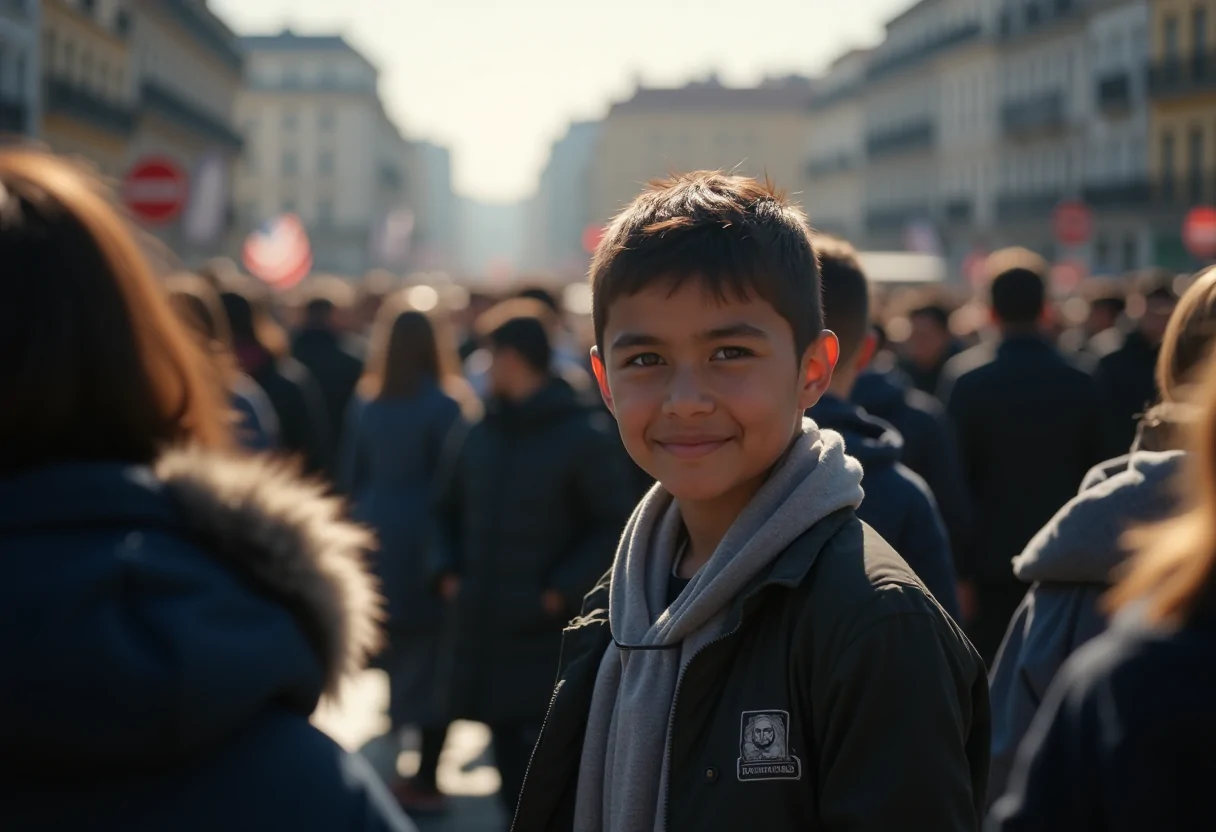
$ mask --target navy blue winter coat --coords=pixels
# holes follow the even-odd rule
[[[0,544],[4,573],[0,586],[0,643],[4,643],[0,691],[0,743],[6,762],[0,784],[0,827],[17,830],[89,829],[119,832],[301,830],[360,832],[413,829],[364,760],[349,755],[308,721],[323,693],[333,693],[342,675],[358,668],[376,640],[378,598],[360,560],[368,533],[339,519],[337,503],[267,462],[179,451],[166,454],[153,468],[103,462],[57,464],[0,479]]]
[[[1015,576],[1032,586],[1013,618],[991,674],[992,732],[993,754],[989,786],[990,804],[1003,794],[1018,749],[1055,676],[1071,653],[1106,629],[1107,619],[1099,607],[1100,597],[1109,589],[1112,573],[1128,556],[1119,538],[1130,526],[1164,519],[1178,504],[1171,484],[1185,457],[1182,451],[1155,452],[1139,451],[1094,469],[1085,481],[1093,484],[1064,506],[1014,561]],[[1112,463],[1123,466],[1121,471],[1111,473]]]
[[[819,426],[839,432],[844,438],[846,452],[862,463],[864,499],[856,514],[861,520],[875,529],[904,559],[947,612],[957,620],[959,611],[953,563],[948,539],[932,493],[921,478],[899,462],[903,439],[891,426],[867,414],[860,408],[832,395],[826,395],[808,413]]]
[[[972,510],[953,424],[941,403],[933,396],[913,387],[910,380],[897,367],[884,371],[867,371],[858,377],[850,399],[869,414],[890,424],[902,437],[904,444],[900,461],[924,479],[933,494],[950,537],[952,552],[966,548],[971,529]]]

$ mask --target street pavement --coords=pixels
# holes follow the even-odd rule
[[[438,778],[441,789],[451,797],[451,810],[440,818],[413,817],[421,832],[506,832],[507,822],[497,797],[500,781],[488,750],[490,734],[484,725],[458,721],[452,728],[439,764]],[[407,776],[416,771],[419,759],[417,735],[406,735],[399,754],[385,733],[388,729],[386,710],[388,699],[387,679],[381,671],[367,671],[344,686],[337,701],[324,704],[313,717],[314,723],[347,749],[361,751],[388,782],[395,771]]]

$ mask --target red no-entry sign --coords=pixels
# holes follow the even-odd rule
[[[1200,260],[1216,259],[1216,208],[1209,206],[1199,206],[1192,209],[1187,215],[1184,221],[1182,233],[1184,245],[1193,256]]]
[[[163,156],[150,156],[138,160],[124,177],[122,191],[124,203],[134,216],[147,223],[163,223],[172,219],[180,213],[186,203],[189,187],[188,175],[174,160]]]
[[[1077,201],[1066,201],[1058,204],[1053,213],[1053,228],[1057,241],[1064,245],[1081,245],[1089,240],[1092,230],[1092,212],[1084,203]]]

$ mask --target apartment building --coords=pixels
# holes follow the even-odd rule
[[[847,52],[834,61],[823,76],[817,80],[811,104],[808,123],[805,177],[807,184],[803,202],[813,227],[853,240],[860,240],[865,232],[864,171],[866,157],[864,149],[865,130],[864,87],[872,50],[857,49]]]
[[[40,120],[40,85],[39,63],[41,3],[36,0],[0,0],[0,134],[34,134],[38,132]]]

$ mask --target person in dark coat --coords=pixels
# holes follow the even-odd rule
[[[1216,713],[1211,706],[1216,697],[1216,405],[1216,363],[1207,360],[1204,367],[1195,426],[1186,443],[1194,463],[1177,487],[1192,503],[1183,515],[1132,532],[1133,565],[1103,604],[1118,613],[1110,629],[1081,648],[1067,661],[1053,682],[1017,756],[1008,794],[993,806],[991,827],[995,832],[1102,830],[1115,832],[1150,829],[1165,832],[1210,828],[1212,816],[1210,786],[1216,776]]]
[[[176,316],[132,233],[96,184],[65,160],[28,150],[0,150],[0,262],[4,263],[5,303],[0,305],[0,401],[22,405],[0,408],[0,548],[5,572],[0,591],[4,671],[0,676],[0,741],[8,760],[0,788],[0,826],[32,832],[73,829],[113,832],[302,830],[306,832],[410,832],[413,828],[364,760],[348,754],[309,722],[322,697],[332,698],[378,644],[379,597],[362,561],[372,537],[343,518],[340,503],[297,477],[285,463],[236,453],[223,390],[215,381],[209,357]]]
[[[1066,361],[1041,335],[1038,326],[1045,305],[1045,263],[1031,252],[1012,248],[994,253],[987,262],[993,317],[1002,335],[998,346],[983,344],[952,359],[943,374],[942,398],[957,429],[965,474],[976,512],[974,531],[966,548],[956,552],[956,563],[964,583],[959,590],[971,637],[990,666],[1010,621],[1027,589],[1013,574],[1012,560],[1056,511],[1074,496],[1088,470],[1103,459],[1097,395],[1089,376]]]
[[[910,380],[884,356],[880,356],[857,377],[850,400],[865,409],[867,413],[893,426],[904,440],[900,461],[923,479],[934,496],[949,537],[953,552],[967,547],[972,521],[972,510],[962,468],[954,426],[944,408],[935,397],[913,387]]]
[[[944,304],[931,303],[912,309],[907,316],[912,330],[902,347],[903,359],[899,364],[916,389],[935,396],[939,390],[941,374],[947,362],[962,351],[962,347],[949,328],[950,311]]]
[[[461,406],[447,391],[456,361],[431,318],[395,298],[386,301],[372,333],[370,363],[359,393],[354,400],[343,447],[339,486],[353,501],[353,517],[376,531],[379,544],[373,560],[386,602],[388,647],[376,661],[390,676],[390,731],[397,751],[401,728],[417,725],[421,732],[421,761],[415,778],[393,784],[393,791],[407,811],[432,813],[447,807],[437,784],[437,770],[448,727],[437,701],[438,660],[445,610],[432,584],[427,553],[432,502],[443,450],[461,424]]]
[[[514,316],[515,301],[491,310],[479,329],[487,332],[493,360],[489,375],[492,393],[485,419],[472,427],[453,459],[437,503],[439,525],[434,564],[441,592],[454,606],[455,620],[445,700],[449,703],[448,717],[472,719],[490,724],[496,762],[502,776],[502,795],[509,812],[514,808],[543,719],[556,669],[563,625],[579,610],[581,600],[611,563],[614,548],[631,509],[629,478],[611,434],[612,422],[582,405],[570,385],[553,374],[547,333],[539,318]]]
[[[235,353],[245,372],[263,389],[273,405],[279,426],[280,448],[286,452],[299,455],[309,473],[322,473],[332,470],[325,403],[315,379],[305,366],[287,354],[285,344],[266,344],[267,339],[282,337],[282,331],[272,322],[261,301],[253,291],[243,292],[229,286],[222,296],[223,305],[231,326]]]
[[[1198,275],[1179,302],[1167,326],[1155,372],[1162,399],[1142,420],[1131,452],[1098,465],[1087,475],[1080,494],[1065,506],[1014,561],[1015,575],[1032,587],[1011,624],[992,675],[994,734],[990,800],[1003,794],[1014,755],[1062,662],[1079,646],[1105,630],[1106,618],[1098,603],[1128,555],[1121,538],[1126,529],[1169,517],[1179,506],[1174,480],[1184,463],[1182,435],[1191,422],[1191,409],[1185,405],[1195,371],[1202,370],[1216,333],[1216,267]]]
[[[1166,326],[1178,299],[1173,286],[1175,276],[1163,270],[1151,274],[1140,281],[1139,293],[1143,301],[1143,310],[1134,329],[1126,334],[1117,348],[1099,358],[1093,374],[1103,418],[1104,455],[1108,457],[1124,454],[1134,439],[1139,418],[1159,397],[1154,375],[1157,357]]]
[[[337,321],[338,305],[334,297],[322,294],[309,300],[305,306],[303,324],[292,343],[292,356],[307,368],[315,379],[324,401],[330,436],[328,453],[331,458],[336,458],[348,409],[358,383],[363,373],[363,360],[340,332]]]
[[[901,464],[903,438],[892,426],[875,418],[849,400],[858,372],[869,363],[877,343],[870,326],[868,282],[850,244],[825,235],[817,235],[814,244],[820,265],[825,327],[837,334],[841,350],[828,391],[808,413],[820,427],[836,431],[844,437],[845,451],[862,463],[864,499],[856,516],[870,525],[901,554],[937,600],[957,621],[959,614],[953,564],[949,542],[933,496],[923,479]]]

